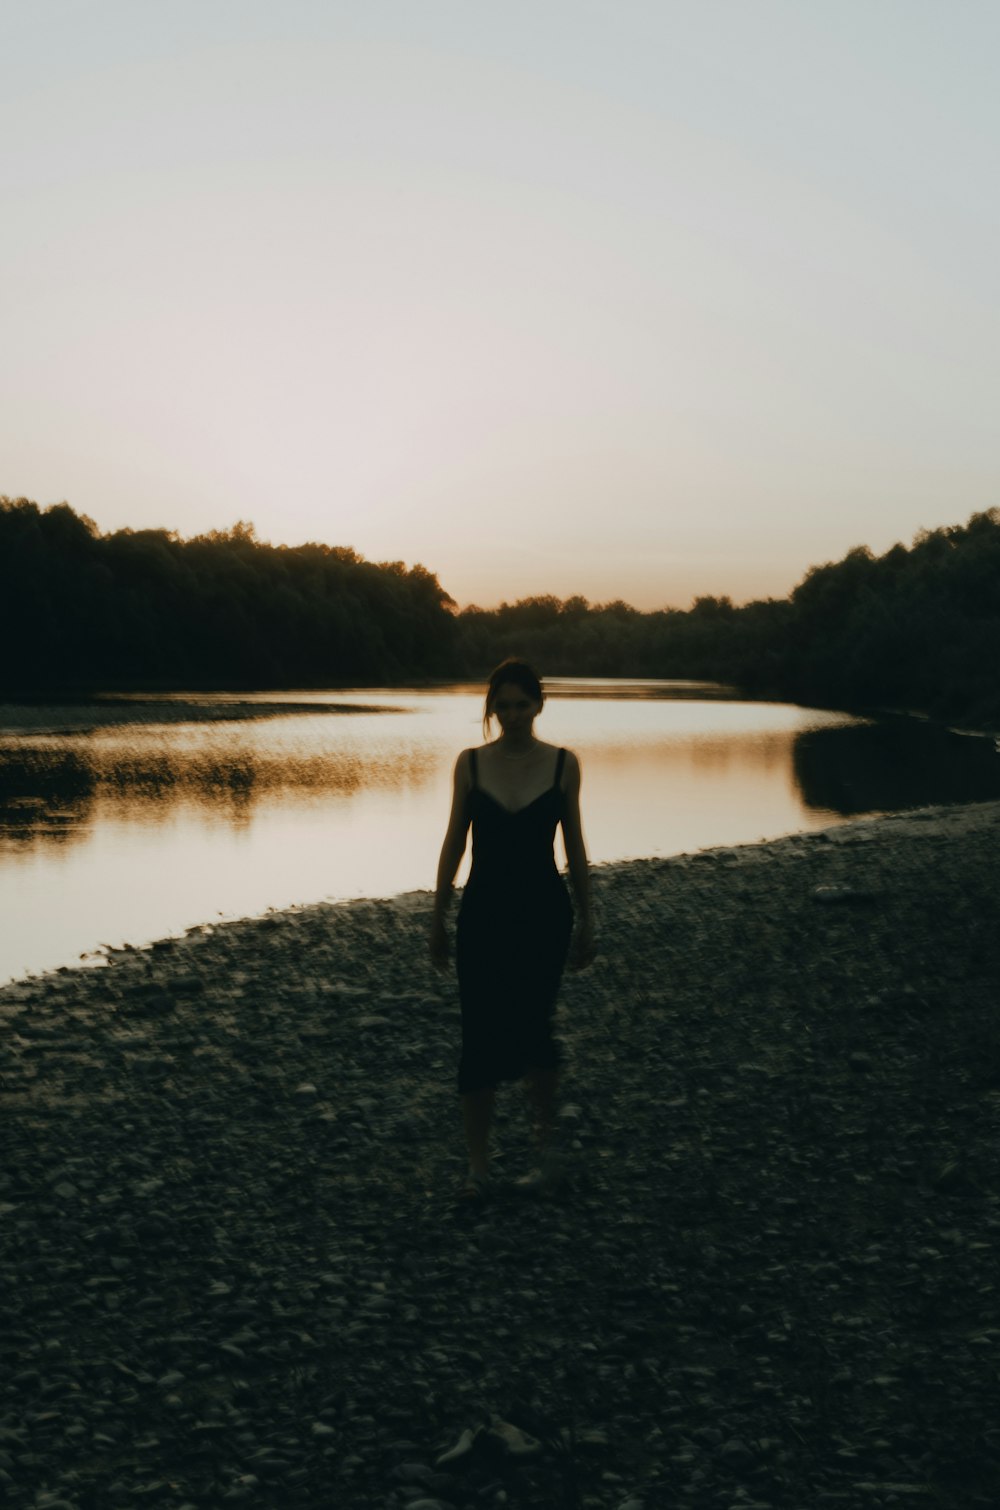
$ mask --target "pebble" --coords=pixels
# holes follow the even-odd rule
[[[413,1482],[426,1484],[434,1478],[434,1471],[424,1464],[413,1462],[405,1462],[392,1470],[391,1478],[403,1482]]]
[[[729,1468],[749,1468],[755,1460],[754,1455],[745,1442],[737,1438],[731,1438],[719,1448],[719,1457]]]
[[[834,904],[857,902],[870,902],[875,900],[875,894],[869,890],[852,885],[839,884],[837,885],[822,885],[815,888],[812,893],[813,899],[819,903]]]
[[[26,1506],[192,1506],[224,1501],[467,1510],[490,1504],[545,1510],[564,1503],[571,1464],[581,1510],[713,1509],[784,1503],[758,1464],[792,1485],[807,1462],[811,1504],[844,1493],[847,1441],[876,1503],[947,1471],[957,1449],[975,1461],[974,1430],[1000,1414],[992,1315],[996,1232],[987,1103],[1000,964],[991,908],[1000,889],[1000,826],[955,815],[902,843],[766,845],[767,865],[746,858],[596,869],[602,964],[564,982],[559,1026],[568,1054],[561,1133],[576,1144],[563,1197],[528,1203],[515,1189],[532,1156],[523,1100],[505,1087],[496,1104],[497,1200],[472,1224],[451,1201],[462,1170],[454,1095],[457,1001],[453,982],[433,976],[423,950],[429,900],[301,909],[268,923],[222,923],[155,951],[122,951],[104,968],[0,988],[0,1074],[11,1110],[0,1182],[0,1305],[7,1371],[0,1383],[0,1465]],[[882,886],[861,931],[838,909],[808,908],[816,885]],[[933,1392],[914,1467],[910,1386]],[[877,1437],[858,1442],[858,1387],[877,1411]],[[830,1384],[819,1412],[814,1393],[817,1368]],[[18,1013],[41,1031],[21,1036]]]
[[[479,1431],[467,1427],[462,1432],[454,1445],[439,1456],[435,1461],[438,1467],[455,1462],[470,1454]]]

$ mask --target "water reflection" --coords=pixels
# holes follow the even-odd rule
[[[847,817],[874,811],[898,811],[928,805],[991,800],[1000,797],[1000,763],[991,740],[958,735],[946,729],[901,718],[889,718],[878,722],[850,724],[802,733],[795,741],[792,758],[794,777],[807,805]]]
[[[106,722],[101,706],[14,710],[0,713],[0,910],[8,925],[0,942],[0,978],[70,962],[99,943],[140,942],[222,915],[236,916],[328,897],[381,895],[430,886],[448,810],[452,766],[458,750],[480,741],[481,688],[453,686],[422,690],[378,689],[222,699],[223,718],[212,719],[213,699],[175,698],[114,701]],[[1000,765],[990,741],[965,739],[911,720],[866,721],[835,713],[743,701],[689,684],[555,684],[538,726],[541,737],[577,749],[583,762],[585,828],[594,862],[677,853],[717,844],[751,842],[873,811],[1000,796]],[[335,702],[353,716],[321,717]]]
[[[700,784],[710,807],[728,809],[732,798],[748,815],[788,805],[790,783],[799,802],[820,815],[838,817],[1000,796],[1000,765],[990,741],[964,738],[941,728],[907,719],[856,720],[815,712],[810,727],[801,728],[803,709],[717,700],[713,688],[691,727],[690,704],[698,684],[684,684],[684,721],[638,719],[620,698],[609,708],[609,684],[600,684],[591,707],[575,703],[571,741],[585,756],[588,787],[597,789],[588,809],[590,826],[609,833],[598,845],[605,859],[635,852],[632,825],[622,823],[624,810],[636,804],[655,815],[664,796]],[[398,714],[383,737],[370,724],[348,736],[335,727],[292,719],[279,731],[273,725],[117,726],[58,736],[0,737],[0,850],[38,845],[65,846],[86,841],[95,823],[103,819],[155,829],[183,809],[208,826],[245,827],[262,806],[281,806],[375,792],[414,793],[440,781],[442,760],[458,751],[462,738],[442,750],[442,740],[425,738]],[[662,700],[662,684],[629,684],[625,698]],[[649,844],[661,849],[657,835],[648,833]],[[580,700],[580,686],[567,694]]]
[[[417,746],[394,747],[392,741],[370,741],[363,752],[328,738],[316,748],[306,733],[275,740],[260,730],[227,730],[223,739],[214,729],[170,730],[132,728],[123,732],[75,735],[43,742],[0,740],[0,847],[84,842],[93,824],[103,816],[149,828],[170,820],[175,809],[195,810],[206,825],[245,826],[261,803],[293,803],[321,795],[344,798],[364,788],[411,789],[429,781],[437,765],[430,752]]]

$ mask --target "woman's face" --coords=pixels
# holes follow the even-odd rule
[[[541,702],[531,697],[518,686],[511,683],[501,683],[495,693],[490,706],[490,713],[495,715],[504,733],[520,733],[529,731],[542,706]]]

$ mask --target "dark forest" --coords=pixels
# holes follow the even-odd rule
[[[0,688],[8,694],[33,695],[125,688],[277,688],[480,677],[507,653],[527,656],[547,675],[695,678],[726,682],[754,694],[848,708],[900,707],[959,722],[996,727],[1000,711],[1000,508],[973,515],[966,524],[920,532],[909,547],[898,543],[880,557],[858,546],[837,562],[813,567],[788,597],[734,605],[728,598],[700,597],[688,608],[640,612],[623,601],[592,605],[583,598],[534,597],[488,610],[457,607],[433,573],[421,566],[369,562],[348,548],[314,544],[290,547],[261,543],[248,523],[185,540],[165,529],[104,533],[65,503],[42,509],[28,500],[0,498]]]

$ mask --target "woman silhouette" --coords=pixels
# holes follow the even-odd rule
[[[538,676],[525,661],[508,658],[490,675],[483,720],[487,743],[460,753],[455,767],[452,809],[439,863],[430,944],[431,958],[440,969],[448,966],[448,945],[445,920],[455,875],[465,851],[470,823],[473,836],[473,863],[456,922],[456,962],[461,1006],[462,1046],[458,1078],[470,1169],[462,1194],[482,1199],[489,1190],[488,1137],[497,1083],[525,1077],[533,1109],[541,1170],[530,1183],[543,1182],[551,1169],[551,1143],[560,1055],[551,1031],[555,998],[565,964],[577,970],[590,963],[594,954],[586,855],[579,810],[580,768],[575,754],[536,739],[533,726],[544,697]],[[573,909],[553,857],[553,839],[561,823],[578,917],[572,951]],[[488,739],[494,716],[500,725],[499,738]]]

